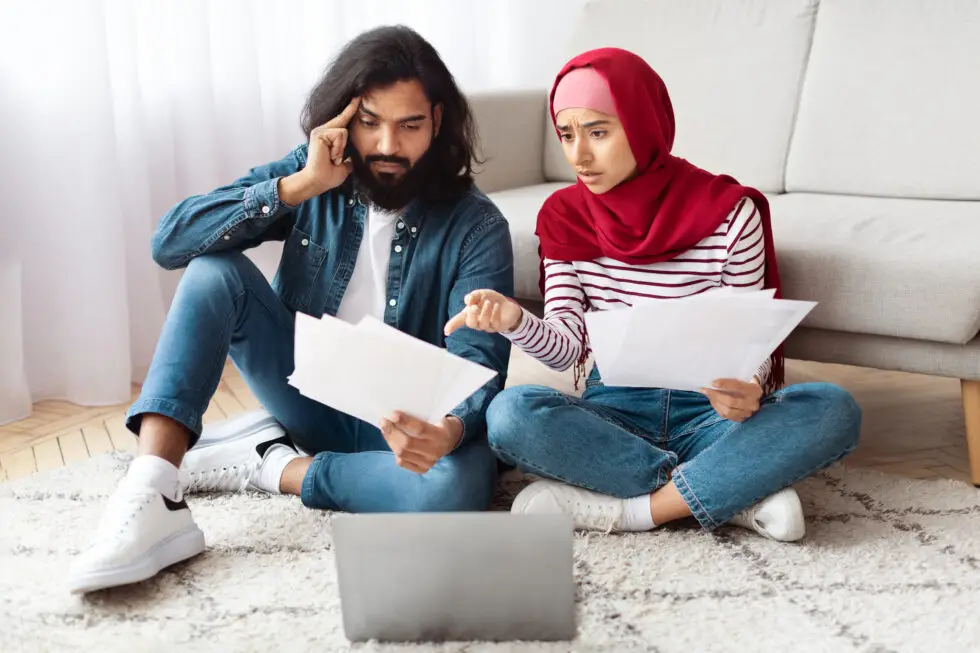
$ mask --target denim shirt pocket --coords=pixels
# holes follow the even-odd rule
[[[276,278],[275,288],[282,301],[293,311],[307,312],[317,283],[328,254],[327,249],[315,242],[310,235],[299,229],[294,227],[286,240]]]

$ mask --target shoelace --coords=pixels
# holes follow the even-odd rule
[[[124,531],[138,514],[152,501],[158,497],[159,493],[154,488],[138,487],[120,487],[107,501],[106,508],[92,541],[92,545],[103,542],[114,538]]]
[[[574,501],[575,513],[584,523],[584,525],[610,533],[615,525],[616,520],[618,516],[614,505],[610,503],[599,503]]]
[[[258,463],[244,463],[228,466],[224,466],[196,472],[188,472],[185,492],[229,491],[236,492],[244,490],[249,483],[252,475],[258,466]]]

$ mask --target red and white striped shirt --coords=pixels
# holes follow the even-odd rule
[[[583,342],[587,344],[585,312],[632,305],[636,298],[673,299],[695,295],[725,286],[752,289],[763,289],[765,273],[765,250],[762,220],[754,203],[748,198],[743,198],[714,233],[672,260],[644,265],[626,264],[604,256],[591,261],[562,261],[545,259],[545,309],[543,320],[525,310],[516,330],[504,335],[522,350],[553,369],[563,371],[574,365],[582,353]],[[762,383],[768,375],[770,364],[767,360],[757,374]]]

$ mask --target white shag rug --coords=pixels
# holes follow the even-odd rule
[[[652,651],[686,653],[714,651],[807,652],[974,652],[980,649],[980,490],[954,481],[915,481],[837,466],[797,486],[808,515],[808,536],[802,544],[778,544],[741,529],[725,528],[710,536],[689,524],[631,535],[582,534],[575,539],[579,637],[568,643],[457,643],[413,646],[372,643],[353,646],[343,636],[330,533],[330,514],[304,509],[297,499],[249,494],[192,498],[191,506],[208,539],[208,552],[141,585],[114,589],[83,599],[67,594],[62,582],[71,557],[84,544],[129,458],[113,453],[78,465],[0,486],[0,648],[4,651],[308,651],[417,649],[427,651]],[[510,481],[500,497],[500,508],[519,482]]]

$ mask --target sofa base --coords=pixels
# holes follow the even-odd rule
[[[972,380],[962,380],[962,391],[966,428],[966,434],[972,482],[976,487],[980,488],[980,381]]]

